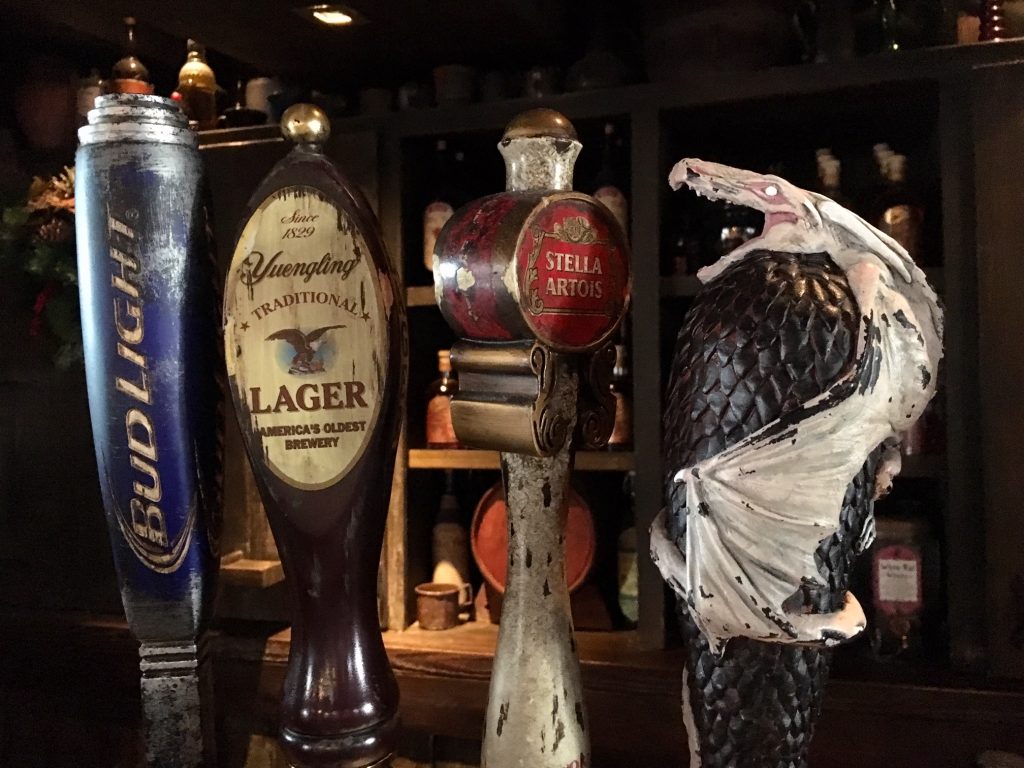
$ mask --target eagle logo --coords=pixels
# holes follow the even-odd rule
[[[291,361],[288,373],[296,375],[306,375],[322,372],[325,368],[323,360],[317,354],[324,342],[323,336],[330,330],[346,328],[346,325],[330,325],[305,333],[298,329],[282,329],[268,336],[267,340],[282,340],[286,342],[294,349],[295,353]]]

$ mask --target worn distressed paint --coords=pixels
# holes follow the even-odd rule
[[[208,669],[200,664],[195,650],[212,606],[219,532],[222,375],[217,333],[215,272],[209,252],[201,166],[194,135],[175,102],[154,96],[111,95],[100,97],[79,134],[81,143],[76,156],[76,217],[83,338],[90,409],[101,488],[122,599],[132,633],[142,644],[141,672],[148,764],[193,767],[205,764],[202,707],[210,705],[199,686]]]
[[[689,517],[685,559],[667,536],[663,512],[652,526],[652,544],[664,576],[672,575],[692,604],[692,614],[714,648],[721,650],[730,637],[830,643],[853,636],[865,626],[863,611],[852,594],[843,609],[833,614],[803,615],[788,612],[783,604],[806,583],[822,585],[814,554],[821,541],[835,533],[846,488],[872,451],[910,426],[934,394],[936,372],[941,354],[942,312],[925,276],[899,244],[827,198],[798,188],[781,179],[688,158],[678,163],[669,178],[674,188],[685,184],[702,196],[749,206],[766,213],[765,232],[698,273],[707,283],[752,252],[762,250],[826,254],[845,272],[861,314],[856,366],[821,395],[709,459],[679,470],[675,480],[686,485],[687,510],[708,512]],[[874,319],[900,314],[903,322],[881,323]],[[740,573],[746,578],[742,585],[733,580]]]
[[[582,757],[589,766],[589,737],[583,701],[583,689],[575,646],[566,577],[563,543],[571,459],[568,446],[553,457],[542,459],[507,453],[501,456],[509,508],[509,570],[489,697],[481,764],[489,768],[563,767]],[[550,490],[545,504],[544,486]]]
[[[461,340],[451,358],[464,386],[453,402],[453,422],[463,444],[501,450],[508,528],[508,574],[485,723],[481,765],[493,768],[579,768],[590,764],[589,736],[567,586],[564,545],[574,432],[582,408],[587,444],[603,444],[613,421],[590,412],[604,407],[600,394],[587,388],[601,385],[606,354],[595,365],[590,358],[618,328],[629,300],[628,246],[614,217],[592,198],[571,191],[573,165],[581,147],[568,120],[549,110],[532,110],[512,120],[499,147],[506,161],[506,191],[468,204],[451,218],[439,237],[434,260],[435,294],[444,317]],[[541,271],[560,271],[568,288],[572,273],[598,276],[601,291],[538,294]],[[555,267],[538,263],[548,238],[566,245],[551,249]]]

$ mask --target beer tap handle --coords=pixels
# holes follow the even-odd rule
[[[223,374],[217,331],[218,300],[203,208],[203,173],[195,135],[173,101],[149,95],[118,93],[100,97],[79,134],[81,144],[76,155],[76,221],[83,338],[90,409],[100,483],[123,603],[131,632],[140,642],[141,688],[147,763],[152,768],[213,766],[211,688],[202,635],[212,606],[217,566],[220,507],[220,430]]]
[[[361,768],[386,762],[393,749],[397,720],[398,689],[384,648],[378,622],[377,577],[407,375],[407,334],[403,294],[370,208],[360,192],[322,152],[330,130],[326,116],[312,105],[297,105],[284,112],[281,130],[296,145],[256,189],[236,244],[225,290],[225,344],[230,386],[243,437],[281,557],[293,604],[292,637],[282,703],[280,738],[290,765],[311,768]]]
[[[552,110],[532,110],[514,118],[498,146],[506,161],[507,191],[469,204],[455,214],[440,233],[433,257],[435,291],[442,314],[462,340],[452,350],[452,366],[459,372],[460,388],[452,403],[452,424],[462,444],[500,451],[508,513],[509,565],[484,731],[482,764],[491,768],[579,768],[591,762],[585,707],[565,573],[565,528],[575,432],[589,448],[604,444],[614,423],[607,383],[611,361],[606,345],[625,315],[629,293],[628,249],[623,232],[609,211],[590,197],[571,191],[573,166],[581,147],[570,121]]]

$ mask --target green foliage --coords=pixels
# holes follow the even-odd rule
[[[77,256],[75,244],[74,203],[74,168],[66,168],[63,173],[46,181],[34,178],[26,203],[4,206],[0,212],[0,277],[17,272],[30,276],[28,283],[35,292],[34,313],[31,332],[36,335],[47,330],[58,346],[54,359],[59,368],[68,368],[83,361],[77,282]]]

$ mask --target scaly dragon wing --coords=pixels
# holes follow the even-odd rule
[[[266,340],[283,340],[290,344],[294,349],[297,354],[304,351],[309,351],[309,345],[306,337],[302,332],[297,329],[282,329],[268,336]]]
[[[345,328],[345,325],[330,325],[312,331],[306,335],[306,340],[311,343],[317,340],[328,330]]]

